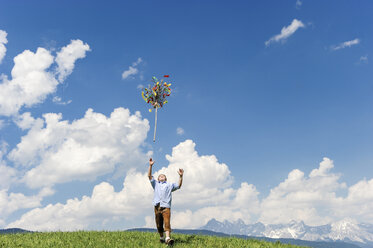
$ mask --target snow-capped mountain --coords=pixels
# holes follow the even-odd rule
[[[367,224],[358,224],[357,222],[353,220],[347,219],[348,220],[344,220],[337,222],[331,224],[331,232],[329,233],[329,237],[334,240],[344,240],[348,239],[352,241],[356,241],[362,243],[373,242],[373,234],[372,230],[371,225]]]
[[[373,246],[373,225],[369,224],[360,224],[351,219],[345,219],[331,224],[318,226],[308,226],[302,221],[292,221],[287,224],[270,224],[266,225],[262,223],[246,224],[241,220],[233,222],[226,221],[220,222],[214,219],[212,219],[204,226],[200,228],[203,229],[230,234],[238,234],[252,236],[274,238],[285,238],[298,239],[312,241],[339,241],[354,242]]]

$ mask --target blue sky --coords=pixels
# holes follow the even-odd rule
[[[5,52],[0,49],[0,73],[12,80],[13,59],[27,50],[35,53],[40,46],[51,56],[51,66],[43,70],[56,78],[49,82],[58,82],[44,94],[39,93],[46,88],[42,84],[33,86],[39,96],[0,93],[0,139],[4,148],[2,149],[3,197],[0,204],[0,226],[19,226],[35,230],[37,225],[30,216],[36,215],[36,209],[45,210],[49,203],[58,211],[58,203],[71,207],[66,201],[75,198],[82,203],[84,196],[93,198],[92,189],[104,182],[114,187],[115,192],[126,191],[123,181],[135,170],[138,173],[146,173],[146,161],[152,151],[158,170],[164,166],[166,171],[174,166],[185,166],[186,175],[198,181],[190,181],[210,190],[205,195],[220,199],[227,211],[223,213],[210,211],[223,218],[247,216],[246,222],[285,222],[292,219],[302,219],[311,224],[317,224],[322,219],[328,223],[350,216],[350,212],[331,214],[343,199],[351,205],[351,212],[361,201],[355,201],[351,189],[369,189],[373,187],[373,92],[371,60],[373,37],[371,29],[373,4],[368,1],[114,1],[109,4],[103,1],[18,1],[0,3],[0,29],[6,32]],[[57,221],[41,229],[127,228],[132,226],[151,226],[151,198],[131,220],[127,212],[119,207],[103,214],[91,204],[92,214],[84,219],[71,219],[71,226],[65,226]],[[296,186],[290,186],[281,200],[296,207],[310,209],[309,212],[292,216],[290,213],[276,212],[276,216],[268,216],[257,209],[270,208],[271,194],[285,185],[294,173],[304,172],[304,178],[299,178],[299,193],[318,192],[334,199],[327,203],[311,200],[299,203],[299,199],[293,200],[289,192]],[[148,106],[142,101],[140,85],[148,85],[152,76],[158,77],[169,73],[173,91],[168,104],[158,113],[157,143],[153,143],[154,113],[148,113]],[[209,208],[218,208],[214,201],[183,207],[176,197],[189,198],[190,202],[197,202],[193,187],[185,185],[185,190],[175,193],[175,225],[181,227],[197,227],[185,221],[185,216],[206,220],[212,217],[205,213]],[[121,108],[117,115],[124,117],[126,108],[138,124],[110,119],[108,129],[90,129],[95,124],[73,125],[74,120],[85,120],[85,114],[90,109],[109,118],[116,108]],[[51,129],[52,134],[48,134],[48,126],[33,130],[31,121],[27,128],[22,129],[16,120],[23,120],[27,111],[34,120],[43,120],[44,113],[62,114],[59,121],[67,121],[61,132]],[[60,173],[69,167],[70,176],[32,184],[33,179],[24,175],[34,168],[45,168],[37,173]],[[68,73],[66,67],[55,61],[64,47],[75,44],[72,68]],[[234,202],[240,189],[246,192],[252,206],[247,209],[223,203]],[[112,125],[132,125],[130,131],[136,137],[133,143],[121,139],[121,128],[110,131]],[[319,182],[311,175],[313,170],[320,170],[321,179],[333,184],[318,190],[303,185]],[[65,153],[66,139],[79,143],[79,149],[72,149],[77,154]],[[59,172],[48,162],[52,153],[60,154],[58,162],[61,166]],[[10,114],[5,114],[13,99],[26,102]],[[12,201],[11,193],[23,194],[30,207],[19,207],[28,204]],[[373,216],[363,213],[353,218],[373,223]],[[78,162],[74,170],[68,166],[81,158],[88,167],[80,168]],[[131,65],[137,72],[125,78],[121,76]],[[120,154],[118,160],[107,158],[111,148]],[[208,188],[209,177],[217,177],[216,187]],[[116,142],[106,148],[106,143],[98,138],[107,137]],[[364,196],[364,204],[373,204],[372,196]],[[22,82],[23,70],[19,72],[21,79],[10,81],[7,90],[14,82]],[[0,81],[4,93],[6,83],[4,77]],[[130,204],[135,206],[139,204],[134,197]],[[91,138],[79,139],[85,132]],[[232,195],[226,196],[224,190],[232,190]],[[207,155],[212,167],[205,165]],[[184,130],[183,134],[177,134],[177,127]],[[193,148],[199,155],[193,160]],[[152,197],[145,181],[144,189]],[[54,193],[40,194],[47,189]],[[30,142],[20,146],[22,139]],[[93,155],[104,154],[95,160]],[[87,151],[87,157],[78,155]],[[318,164],[324,160],[325,168]],[[67,75],[60,81],[58,76]],[[173,159],[166,159],[168,153]]]

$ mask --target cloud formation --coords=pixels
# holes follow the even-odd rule
[[[341,175],[332,172],[334,165],[333,161],[328,158],[324,158],[317,168],[313,169],[308,175],[298,169],[291,170],[286,179],[270,190],[269,194],[261,199],[255,186],[243,181],[238,188],[232,187],[234,180],[227,165],[219,162],[214,155],[199,155],[195,148],[195,143],[189,139],[172,148],[172,155],[165,155],[169,163],[167,167],[162,167],[156,163],[155,167],[160,169],[154,172],[155,177],[161,173],[167,175],[168,181],[178,182],[177,168],[184,168],[185,174],[182,188],[173,194],[172,211],[172,228],[197,228],[203,226],[212,218],[222,221],[226,220],[233,221],[240,219],[247,223],[260,221],[267,224],[282,223],[287,223],[293,220],[302,220],[309,225],[318,225],[338,221],[349,217],[359,222],[373,223],[373,179],[364,179],[349,187],[344,182],[340,182]],[[123,188],[116,193],[113,186],[106,182],[102,182],[94,187],[91,195],[67,200],[64,204],[58,203],[30,210],[19,219],[11,223],[6,227],[19,227],[34,230],[65,230],[88,229],[98,226],[102,226],[106,223],[120,220],[123,224],[127,220],[135,219],[139,223],[144,220],[145,226],[155,228],[154,218],[151,207],[153,192],[146,174],[133,170],[128,171],[123,183]]]
[[[128,70],[125,70],[122,74],[122,79],[126,79],[137,74],[138,74],[139,70],[138,71],[137,67],[141,62],[142,64],[142,59],[140,56],[136,61],[132,63],[132,66],[129,66]]]
[[[296,4],[295,5],[297,9],[301,9],[300,8],[302,5],[302,1],[300,0],[296,0]]]
[[[63,101],[62,102],[62,98],[58,96],[54,96],[52,101],[57,104],[60,105],[67,105],[71,103],[72,101],[73,100]]]
[[[6,45],[8,41],[6,37],[7,37],[7,32],[3,30],[0,30],[0,63],[1,65],[2,61],[6,54],[6,50],[5,43]]]
[[[154,176],[163,173],[167,175],[168,181],[177,183],[178,177],[176,170],[180,167],[185,169],[185,177],[182,189],[174,193],[173,208],[177,211],[173,212],[173,223],[174,227],[200,226],[213,217],[221,216],[217,219],[231,218],[232,216],[236,219],[241,218],[249,220],[252,209],[247,209],[248,204],[253,208],[258,207],[257,192],[254,186],[243,183],[238,190],[231,188],[233,179],[227,166],[218,162],[215,156],[200,156],[195,149],[195,144],[190,139],[174,147],[171,155],[167,155],[168,167],[161,167],[157,165],[160,170],[154,172]],[[107,182],[103,182],[95,186],[90,196],[84,196],[80,199],[75,198],[69,200],[64,204],[59,203],[40,208],[34,209],[23,215],[20,219],[9,224],[8,227],[21,227],[31,230],[65,230],[88,229],[94,225],[120,219],[124,220],[133,218],[142,219],[152,211],[152,202],[153,192],[146,173],[141,173],[131,169],[127,174],[121,191],[115,192],[114,187]],[[146,217],[147,224],[152,225],[153,215]]]
[[[29,196],[27,196],[21,193],[9,193],[9,189],[11,185],[18,183],[19,171],[12,167],[7,165],[3,158],[6,153],[7,145],[5,142],[1,142],[0,145],[0,226],[4,225],[8,216],[13,213],[20,209],[27,209],[36,207],[41,206],[41,202],[43,198],[48,195],[52,194],[52,190],[47,188],[41,189],[38,194]]]
[[[265,45],[268,46],[272,43],[277,42],[284,41],[289,37],[295,33],[299,28],[304,28],[305,26],[300,20],[294,19],[290,25],[288,26],[286,26],[281,29],[281,33],[274,36],[265,42]]]
[[[354,45],[356,45],[360,43],[360,39],[356,38],[356,39],[348,41],[343,42],[338,45],[332,46],[331,49],[335,51],[336,50],[337,50],[353,46]]]
[[[13,168],[9,166],[6,165],[4,161],[0,161],[0,189],[4,189],[8,190],[11,184],[15,182],[16,180],[17,175],[17,171]]]
[[[13,120],[17,126],[23,130],[26,130],[31,128],[37,122],[40,124],[38,125],[42,125],[42,120],[40,119],[37,120],[32,117],[30,112],[25,112],[25,113],[18,115],[14,118],[13,119]]]
[[[364,55],[366,56],[361,56],[359,60],[359,62],[364,63],[368,63],[368,55]]]
[[[26,50],[14,58],[14,66],[11,72],[12,79],[10,81],[4,74],[0,78],[0,115],[8,116],[17,115],[22,106],[31,107],[39,103],[43,102],[48,95],[56,91],[57,86],[60,82],[56,80],[56,76],[61,80],[66,78],[72,71],[76,60],[85,56],[85,50],[89,49],[88,45],[81,45],[83,44],[80,40],[75,40],[58,52],[56,60],[57,64],[56,72],[54,72],[50,69],[54,62],[54,57],[51,52],[43,48],[38,48],[35,53],[29,50]]]
[[[0,212],[1,214],[0,219],[5,220],[7,216],[8,216],[12,213],[20,209],[25,209],[34,208],[40,206],[41,204],[42,197],[37,195],[35,196],[25,196],[24,194],[20,193],[12,193],[8,194],[7,190],[0,190]]]
[[[56,57],[57,69],[56,69],[58,77],[59,82],[60,82],[64,81],[67,76],[71,74],[74,68],[76,60],[80,59],[85,57],[87,51],[91,51],[89,46],[86,42],[84,45],[83,41],[79,40],[71,40],[70,44],[64,47],[58,52]]]
[[[148,208],[150,201],[148,202],[143,199],[151,199],[152,191],[151,187],[143,187],[149,184],[147,177],[143,174],[134,171],[130,171],[123,183],[123,189],[119,192],[115,192],[113,186],[106,182],[102,182],[94,187],[91,196],[83,196],[80,200],[76,198],[67,200],[66,204],[56,203],[58,204],[50,204],[45,207],[33,209],[25,214],[18,220],[9,224],[8,227],[22,227],[29,230],[41,230],[50,231],[57,230],[66,231],[86,229],[96,224],[102,225],[106,222],[118,219],[129,219],[144,212]]]
[[[62,119],[62,114],[49,113],[43,115],[43,118],[34,119],[29,113],[24,113],[16,122],[21,129],[29,129],[26,135],[22,137],[21,142],[8,154],[8,159],[18,166],[28,169],[22,180],[30,188],[50,187],[58,183],[63,183],[75,180],[92,180],[101,175],[111,173],[116,169],[125,170],[136,165],[140,162],[146,160],[146,154],[142,152],[142,145],[149,129],[149,124],[147,120],[142,118],[139,112],[131,115],[128,109],[118,108],[113,111],[109,117],[89,109],[83,118],[75,120],[71,123]]]
[[[244,181],[238,189],[228,188],[218,197],[223,202],[215,202],[194,210],[190,209],[182,210],[181,207],[177,208],[173,213],[174,228],[198,228],[204,225],[213,218],[220,221],[228,220],[233,221],[240,219],[247,223],[253,222],[256,218],[252,218],[259,212],[259,204],[258,195],[259,193],[253,185],[245,182]],[[146,226],[150,227],[155,225],[152,215],[151,216],[146,217]]]
[[[7,151],[8,144],[6,142],[2,141],[0,141],[0,189],[3,190],[8,190],[11,184],[11,183],[15,182],[16,178],[17,171],[14,168],[7,166],[6,162],[3,159]]]
[[[337,200],[336,191],[347,187],[344,183],[338,182],[340,176],[329,172],[334,166],[333,161],[325,157],[317,169],[312,170],[308,177],[305,177],[304,172],[296,169],[290,172],[287,179],[271,190],[269,196],[263,199],[261,205],[262,212],[259,219],[264,223],[269,223],[274,224],[281,223],[285,223],[291,220],[302,220],[309,224],[317,224],[319,225],[328,223],[333,220],[333,212]]]
[[[53,57],[50,52],[43,48],[38,48],[36,52],[34,53],[28,50],[25,51],[14,58],[14,66],[11,73],[13,78],[9,81],[7,77],[3,77],[0,86],[0,115],[10,116],[16,114],[22,106],[32,107],[31,106],[41,102],[45,99],[47,95],[55,91],[58,82],[54,77],[53,73],[46,71],[53,63]]]
[[[179,127],[176,129],[176,133],[179,135],[183,135],[185,132],[183,128]]]
[[[149,129],[148,120],[142,119],[139,111],[131,115],[128,109],[118,108],[113,111],[109,117],[89,109],[83,118],[70,122],[62,120],[62,115],[51,113],[43,115],[43,118],[33,118],[29,112],[16,116],[13,120],[17,126],[23,130],[27,131],[26,135],[21,138],[21,142],[7,154],[7,145],[4,141],[0,145],[0,225],[5,225],[8,216],[18,210],[39,207],[44,197],[55,193],[52,188],[55,184],[68,182],[74,180],[89,180],[101,175],[116,171],[124,172],[131,168],[138,166],[138,163],[145,163],[146,157],[150,156],[150,153],[144,154],[141,147]],[[31,188],[37,188],[39,193],[28,196],[21,193],[8,192],[10,186],[23,184]],[[2,157],[6,156],[17,168],[7,166]],[[55,225],[62,225],[62,221]],[[92,203],[97,206],[96,202]]]

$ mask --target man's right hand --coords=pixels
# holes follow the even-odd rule
[[[153,158],[150,158],[149,163],[150,166],[154,166],[152,165],[156,162],[151,159]]]

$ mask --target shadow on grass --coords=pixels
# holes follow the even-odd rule
[[[189,236],[179,237],[175,238],[175,243],[186,244],[190,245],[194,243],[195,245],[195,243],[199,243],[202,239],[196,235],[187,235]]]

